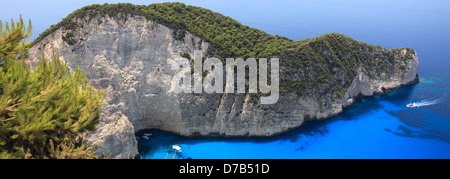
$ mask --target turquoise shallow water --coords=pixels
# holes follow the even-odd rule
[[[252,9],[239,6],[239,2],[232,1],[226,6],[212,4],[193,3],[222,13],[238,20],[252,27],[258,28],[272,34],[280,34],[296,40],[314,37],[324,33],[338,32],[370,44],[379,44],[385,48],[410,47],[417,51],[420,63],[419,75],[422,81],[418,84],[399,89],[386,95],[363,98],[336,117],[323,121],[310,121],[299,128],[277,136],[265,138],[246,138],[182,137],[165,132],[152,130],[138,132],[137,137],[145,132],[152,133],[148,140],[138,140],[142,158],[172,158],[174,154],[171,145],[178,144],[184,152],[176,154],[175,158],[450,158],[450,108],[447,103],[450,98],[449,90],[450,64],[450,46],[446,44],[450,41],[450,21],[450,1],[389,1],[385,0],[377,1],[323,1],[285,1],[277,3],[270,1],[262,1],[258,3],[251,1],[244,2]],[[418,108],[408,108],[404,106],[411,102],[427,104]],[[273,13],[261,13],[260,10],[266,10]]]

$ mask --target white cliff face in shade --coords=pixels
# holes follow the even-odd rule
[[[125,18],[105,17],[98,16],[91,19],[76,19],[84,25],[73,32],[76,43],[72,45],[68,44],[61,38],[68,33],[60,28],[30,49],[28,62],[34,67],[39,63],[42,51],[46,57],[50,57],[53,51],[60,55],[60,59],[68,63],[69,67],[73,70],[77,65],[85,71],[91,84],[104,88],[107,95],[105,103],[102,109],[100,122],[96,130],[85,134],[84,138],[88,144],[95,146],[96,152],[114,157],[128,158],[137,154],[137,142],[134,134],[138,131],[144,129],[159,129],[187,136],[198,135],[251,136],[268,136],[277,134],[302,125],[305,120],[312,119],[322,119],[330,117],[342,112],[343,108],[353,103],[355,97],[371,95],[412,83],[417,82],[418,62],[416,55],[405,61],[399,60],[396,65],[403,65],[406,70],[391,72],[387,72],[376,78],[371,78],[365,74],[365,70],[360,68],[342,100],[332,100],[326,95],[315,96],[311,95],[299,96],[295,93],[281,96],[277,103],[272,105],[262,105],[245,94],[196,94],[174,93],[170,90],[171,80],[177,71],[171,71],[171,62],[185,53],[189,53],[192,58],[194,50],[202,50],[206,55],[210,44],[187,32],[182,40],[173,39],[173,30],[139,16],[129,16]],[[401,51],[398,58],[402,58],[405,52]]]

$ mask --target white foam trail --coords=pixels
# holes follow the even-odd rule
[[[418,102],[414,102],[412,103],[414,107],[419,107],[432,105],[437,104],[442,100],[440,99],[436,99],[438,100],[434,100],[430,101],[426,100]]]

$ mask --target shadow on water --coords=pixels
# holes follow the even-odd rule
[[[360,118],[366,115],[370,115],[369,112],[374,111],[385,109],[387,110],[388,113],[392,115],[391,109],[387,109],[384,105],[379,102],[382,101],[388,101],[396,106],[406,106],[405,102],[412,98],[413,92],[417,85],[412,85],[404,87],[395,90],[383,95],[376,95],[368,97],[358,98],[353,105],[344,110],[342,113],[335,117],[330,119],[329,121],[342,120],[355,120]]]
[[[327,125],[337,120],[352,120],[361,115],[361,109],[366,111],[372,110],[367,103],[371,101],[363,100],[365,101],[358,100],[355,105],[344,111],[341,115],[325,120],[320,121],[316,120],[307,121],[305,124],[298,128],[290,130],[282,134],[269,137],[222,137],[218,136],[208,137],[197,136],[191,137],[187,137],[168,132],[152,129],[139,131],[136,135],[139,143],[138,148],[140,154],[146,154],[150,152],[156,152],[161,151],[173,153],[172,146],[171,145],[183,143],[182,144],[194,145],[199,143],[212,142],[242,143],[259,143],[282,142],[296,142],[307,136],[324,136],[328,134],[328,130]],[[143,139],[144,134],[153,134],[147,138],[149,139]],[[353,112],[353,110],[360,111],[358,112]],[[360,103],[364,105],[359,105]]]
[[[384,129],[387,131],[399,136],[405,137],[429,139],[436,139],[450,143],[450,134],[448,130],[450,127],[450,120],[443,116],[449,116],[448,107],[444,104],[437,103],[432,105],[414,108],[409,108],[406,110],[402,110],[394,112],[388,111],[389,114],[399,119],[404,125],[400,125],[395,129]],[[404,102],[423,101],[437,100],[446,101],[448,97],[446,92],[444,92],[438,88],[426,83],[419,83],[419,84],[402,88],[398,90],[398,93],[392,93],[383,98],[398,106],[402,106]]]

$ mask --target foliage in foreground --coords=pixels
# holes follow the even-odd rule
[[[95,154],[91,148],[84,145],[81,138],[82,132],[94,130],[99,121],[100,108],[104,97],[103,89],[95,89],[87,80],[83,71],[77,67],[73,72],[69,72],[67,65],[59,61],[59,57],[55,54],[50,61],[43,57],[39,66],[33,71],[24,61],[29,43],[23,40],[31,35],[31,24],[26,28],[21,17],[18,23],[12,22],[10,26],[7,22],[4,28],[0,25],[0,144],[0,158],[96,158]]]

